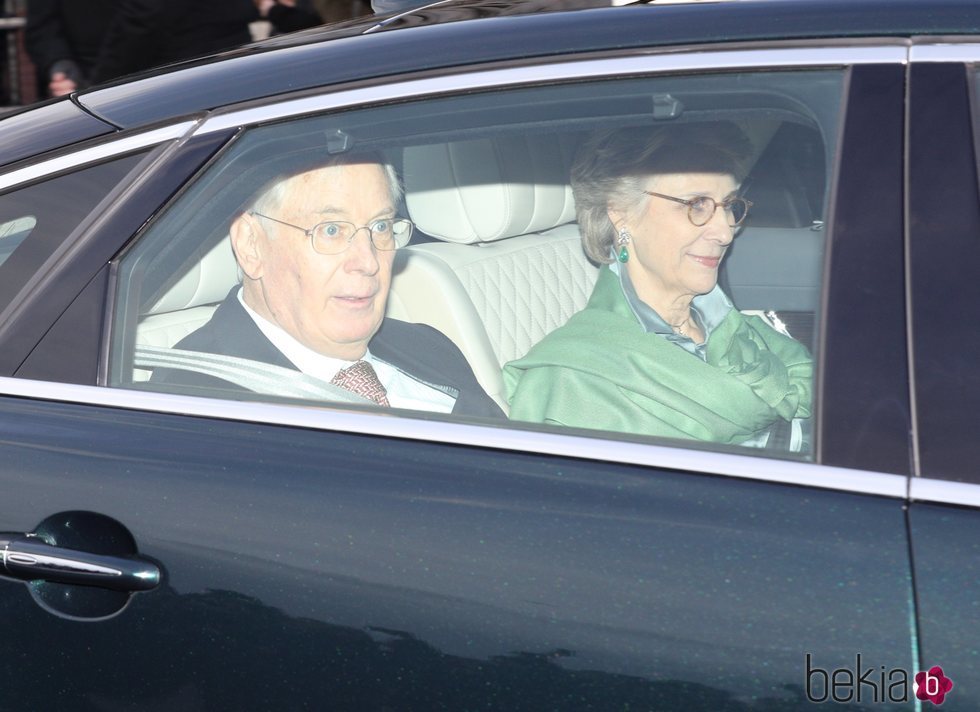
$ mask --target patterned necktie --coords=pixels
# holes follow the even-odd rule
[[[384,407],[390,407],[386,392],[371,364],[363,360],[358,360],[350,366],[339,371],[333,378],[331,383],[368,399]]]

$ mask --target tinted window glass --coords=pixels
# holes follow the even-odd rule
[[[462,417],[499,418],[542,427],[560,426],[760,448],[773,453],[807,453],[812,436],[813,333],[818,319],[828,170],[836,148],[842,74],[834,71],[643,78],[474,94],[326,115],[251,129],[176,203],[121,262],[109,384],[236,398],[342,401],[358,408],[390,407]]]
[[[136,165],[144,154],[139,153],[82,169],[0,195],[0,308],[5,307],[18,293],[95,207]]]
[[[26,215],[21,217],[6,221],[0,225],[0,265],[4,262],[32,231],[37,223],[35,216],[31,215]]]
[[[923,476],[968,482],[980,482],[975,460],[976,440],[973,424],[980,401],[980,373],[976,368],[980,344],[972,329],[964,329],[962,311],[949,305],[967,305],[968,311],[980,298],[980,285],[973,269],[980,257],[980,202],[977,190],[980,126],[980,106],[977,102],[980,74],[959,64],[922,62],[912,66],[908,138],[909,164],[909,219],[908,250],[911,318],[914,354],[914,402],[918,414],[915,432],[918,442],[915,465]],[[949,333],[958,335],[955,349],[947,344]]]

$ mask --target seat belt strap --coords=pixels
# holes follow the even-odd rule
[[[373,401],[331,383],[296,370],[245,358],[196,351],[144,345],[137,345],[135,350],[134,367],[143,369],[166,368],[193,372],[231,382],[254,392],[267,395],[374,405]]]

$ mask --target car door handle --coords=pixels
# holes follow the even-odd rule
[[[36,535],[15,533],[0,533],[0,575],[23,581],[45,581],[64,584],[94,586],[115,591],[132,592],[147,591],[156,587],[161,581],[160,568],[153,563],[137,555],[125,556],[106,555],[51,545]]]

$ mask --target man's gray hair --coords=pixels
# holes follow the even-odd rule
[[[369,163],[379,164],[383,169],[392,203],[396,206],[402,201],[403,189],[395,168],[378,153],[358,153],[356,154],[344,154],[310,165],[302,170],[294,171],[282,174],[267,183],[251,203],[247,210],[253,210],[260,213],[267,213],[279,207],[286,196],[287,184],[290,179],[305,172],[336,166]]]

